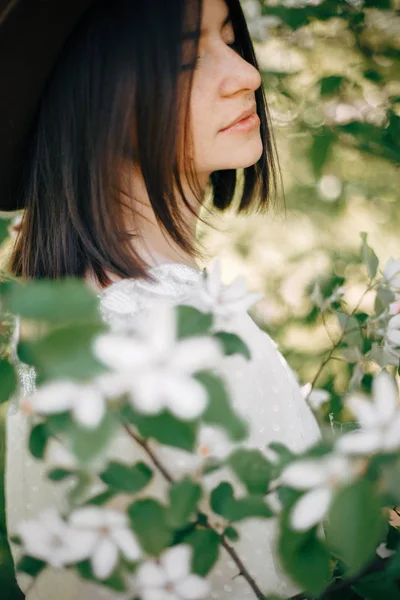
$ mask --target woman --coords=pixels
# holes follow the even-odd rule
[[[274,147],[257,63],[239,0],[99,0],[73,3],[83,12],[78,20],[68,13],[69,32],[64,26],[62,42],[51,46],[57,57],[49,69],[24,135],[24,144],[13,172],[2,168],[3,209],[26,208],[10,263],[12,272],[27,278],[59,278],[67,275],[81,277],[98,290],[105,319],[120,326],[140,313],[139,308],[162,296],[180,302],[192,292],[202,275],[196,261],[202,254],[195,246],[195,226],[207,192],[211,193],[213,207],[222,210],[230,206],[237,191],[237,169],[244,169],[244,185],[239,197],[239,212],[250,210],[266,211],[275,181]],[[251,426],[250,445],[261,447],[276,439],[299,451],[317,439],[318,428],[287,365],[268,336],[258,328],[245,310],[229,326],[249,344],[253,359],[248,362],[238,355],[227,357],[223,369],[236,408],[244,414]],[[42,507],[62,500],[50,485],[42,481],[41,466],[26,453],[26,424],[14,401],[8,415],[6,494],[8,530],[11,534],[19,520],[33,516]],[[274,546],[274,523],[253,519],[240,524],[241,539],[235,548],[265,593],[278,592],[287,597],[295,590],[281,572]],[[47,570],[26,598],[33,600],[100,598],[103,592],[72,574]],[[239,600],[254,594],[227,555],[222,552],[210,575],[212,598]],[[34,391],[34,372],[21,366],[24,395]],[[162,496],[161,484],[154,483],[152,493]],[[174,468],[174,454],[164,450],[166,458]],[[127,448],[121,443],[116,456],[126,456]],[[28,589],[23,575],[18,577],[22,589]],[[62,12],[65,3],[56,4]]]

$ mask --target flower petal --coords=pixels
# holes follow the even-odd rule
[[[326,487],[322,487],[313,490],[303,495],[294,506],[290,519],[292,528],[297,531],[305,531],[311,528],[321,521],[322,521],[328,510],[332,500],[332,491]]]
[[[191,574],[181,581],[179,581],[175,584],[175,588],[179,596],[187,600],[202,600],[209,596],[211,591],[211,587],[209,582],[203,578],[195,574]]]
[[[211,368],[215,366],[216,362],[220,360],[223,356],[220,342],[216,339],[204,336],[198,336],[190,338],[184,339],[176,344],[169,362],[169,367],[188,374],[192,373],[199,370]]]
[[[314,459],[305,459],[294,462],[286,467],[280,475],[279,479],[283,484],[295,489],[304,490],[318,486],[326,482],[327,476],[326,468],[322,460]]]
[[[165,300],[156,302],[152,307],[152,310],[147,313],[140,324],[140,328],[153,351],[153,355],[156,351],[156,353],[168,356],[170,349],[174,346],[176,342],[177,320],[176,307]]]
[[[396,347],[400,346],[400,329],[388,328],[387,331],[386,335],[387,339],[390,343],[392,345]],[[396,318],[398,317],[393,317]]]
[[[90,531],[83,531],[77,530],[71,527],[68,530],[63,539],[64,544],[62,550],[62,555],[64,564],[71,564],[79,562],[88,558],[91,556],[98,540],[98,536],[96,532]]]
[[[341,452],[351,455],[367,455],[376,453],[381,447],[382,441],[382,437],[379,430],[371,430],[367,431],[358,430],[344,434],[336,441],[336,449]]]
[[[113,531],[112,534],[112,538],[116,543],[122,552],[128,560],[135,561],[141,557],[142,553],[141,548],[136,537],[132,531],[126,528],[121,528]]]
[[[101,580],[107,579],[111,574],[117,564],[118,556],[118,551],[114,542],[108,538],[102,538],[100,541],[91,557],[91,564],[96,577]]]
[[[138,587],[142,589],[153,587],[156,588],[160,588],[166,585],[167,581],[166,573],[165,573],[163,568],[156,563],[156,562],[152,560],[148,560],[140,565],[136,571],[135,582]]]
[[[152,415],[160,413],[165,408],[164,385],[163,371],[154,370],[145,372],[136,378],[131,387],[130,400],[134,407],[140,412],[144,414]]]
[[[160,563],[166,574],[168,582],[176,582],[188,576],[191,571],[192,547],[187,544],[180,544],[167,549],[160,556]]]
[[[93,386],[88,385],[81,391],[73,409],[73,414],[75,418],[79,423],[88,428],[94,428],[98,426],[104,415],[105,411],[105,400],[100,391]]]
[[[30,397],[33,409],[35,412],[47,414],[54,414],[64,412],[73,407],[79,388],[74,382],[59,380],[44,385],[39,388],[37,392]]]
[[[208,401],[208,395],[201,383],[188,376],[171,375],[164,380],[164,385],[165,403],[169,410],[178,418],[184,420],[191,420],[197,418],[206,408]]]
[[[159,588],[147,588],[141,592],[140,600],[183,600],[175,594],[167,591],[167,590]]]
[[[103,523],[103,510],[101,507],[93,506],[86,506],[81,508],[75,509],[71,514],[69,518],[69,523],[77,528],[91,529],[95,528],[96,529],[102,527]]]
[[[382,440],[383,448],[388,452],[395,451],[400,448],[400,411],[397,411],[397,413],[390,424],[388,426]]]
[[[357,420],[363,428],[367,429],[371,428],[375,428],[377,423],[377,417],[376,410],[374,405],[368,398],[365,394],[359,393],[354,393],[349,395],[347,399],[347,403]]]
[[[151,348],[146,344],[136,339],[127,336],[114,333],[107,333],[97,337],[94,341],[93,346],[93,351],[95,355],[100,361],[111,369],[117,371],[131,371],[134,369],[138,370],[150,360],[151,356]]]
[[[373,380],[372,389],[374,400],[377,411],[376,411],[379,419],[379,423],[383,424],[390,423],[396,410],[398,399],[398,390],[397,385],[393,377],[391,377],[387,371],[381,371]]]

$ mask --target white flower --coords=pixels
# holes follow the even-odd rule
[[[162,553],[157,561],[153,560],[149,560],[140,565],[136,572],[136,585],[141,600],[201,600],[209,597],[211,590],[209,582],[197,575],[191,573],[192,547],[185,544],[181,544],[167,549]]]
[[[386,263],[383,272],[384,277],[390,288],[394,291],[400,291],[400,260],[396,260],[391,257]]]
[[[389,319],[386,334],[386,340],[385,340],[388,345],[394,349],[400,346],[400,314],[398,314]]]
[[[395,300],[391,303],[389,305],[389,311],[390,315],[396,315],[400,313],[400,294],[396,293],[398,294],[395,294]]]
[[[204,387],[192,377],[193,373],[205,369],[214,368],[223,357],[220,340],[205,336],[196,336],[177,340],[177,315],[175,307],[165,303],[159,303],[155,309],[142,318],[135,337],[114,333],[105,334],[95,339],[94,350],[97,357],[114,372],[103,375],[99,380],[105,395],[128,393],[130,401],[137,410],[145,414],[158,414],[165,408],[181,420],[190,420],[199,416],[204,410],[208,401],[207,393]]]
[[[44,561],[51,566],[60,568],[66,565],[79,562],[87,558],[93,550],[93,537],[85,532],[72,529],[59,515],[52,507],[43,511],[36,520],[30,520],[22,521],[17,528],[17,532],[21,539],[25,555],[33,557]]]
[[[311,383],[306,383],[301,389],[304,398],[305,398],[309,405],[313,410],[317,410],[325,403],[330,400],[330,394],[326,390],[320,389],[312,389]]]
[[[196,450],[195,450],[198,455],[204,459],[212,457],[224,460],[234,447],[234,443],[230,441],[224,431],[219,428],[207,425],[200,426],[199,432]]]
[[[94,428],[99,424],[104,415],[106,407],[103,394],[99,388],[95,383],[79,383],[61,379],[45,384],[38,388],[37,392],[26,398],[21,402],[21,410],[28,414],[36,413],[37,414],[48,415],[71,411],[73,418],[82,425],[89,428]]]
[[[200,425],[197,438],[196,444],[193,452],[187,452],[183,450],[171,447],[161,446],[158,448],[158,452],[163,461],[170,465],[171,468],[178,469],[179,474],[188,473],[192,473],[195,471],[200,471],[206,460],[212,458],[220,460],[224,460],[235,447],[235,443],[230,440],[221,428],[208,425]]]
[[[335,446],[339,451],[349,454],[369,454],[377,452],[393,452],[400,448],[400,410],[398,406],[398,389],[394,379],[384,370],[374,378],[372,386],[373,403],[364,394],[354,394],[349,397],[347,403],[362,428],[346,434],[339,438]]]
[[[313,527],[323,520],[329,509],[337,489],[354,479],[356,474],[353,464],[345,456],[335,455],[331,455],[318,458],[303,459],[292,463],[285,468],[278,479],[280,483],[289,487],[307,492],[294,504],[290,519],[292,528],[297,531],[304,531]]]
[[[196,296],[201,302],[203,309],[213,313],[219,320],[219,325],[230,321],[237,314],[246,311],[263,297],[262,293],[246,291],[246,280],[244,276],[239,276],[228,286],[224,285],[221,280],[221,264],[219,260],[216,260],[212,269],[208,275],[201,283],[200,290],[196,289]]]
[[[92,549],[90,553],[90,560],[93,571],[97,578],[103,580],[109,577],[117,564],[119,551],[130,561],[136,561],[141,557],[142,551],[135,535],[130,529],[126,515],[112,509],[94,506],[87,506],[76,510],[69,516],[69,523],[77,532],[84,532],[92,538]]]

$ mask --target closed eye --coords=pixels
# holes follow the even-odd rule
[[[181,70],[190,70],[196,68],[201,58],[201,56],[197,56],[195,62],[188,64],[183,65],[181,66]],[[227,44],[227,45],[240,55],[242,55],[242,49],[241,44],[240,44],[236,42],[234,42]]]

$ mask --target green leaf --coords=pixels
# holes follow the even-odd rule
[[[275,479],[278,477],[285,466],[292,461],[295,455],[292,451],[283,444],[279,442],[273,442],[266,445],[267,452],[270,449],[278,459],[273,463],[272,467],[272,471],[271,478]]]
[[[3,243],[8,237],[9,239],[9,229],[8,229],[11,224],[11,218],[6,218],[8,217],[1,216],[0,219],[0,244],[4,244]]]
[[[338,94],[346,78],[341,75],[332,75],[320,79],[319,84],[320,82],[320,92],[322,97],[330,96]]]
[[[222,344],[224,350],[224,354],[228,356],[236,354],[242,355],[245,359],[249,360],[251,359],[251,355],[249,347],[247,346],[239,336],[233,333],[225,332],[221,331],[216,333],[212,335],[219,340]]]
[[[167,411],[163,411],[159,415],[151,416],[142,415],[134,410],[128,403],[121,410],[122,417],[128,422],[135,425],[144,438],[152,438],[165,445],[179,448],[192,452],[195,446],[197,428],[199,423],[198,420],[181,422]]]
[[[77,278],[65,278],[61,280],[48,280],[44,279],[30,280],[25,283],[11,281],[2,297],[2,301],[5,308],[26,318],[45,321],[49,323],[58,323],[75,322],[85,320],[99,319],[98,300],[95,293],[81,280]]]
[[[239,534],[235,528],[231,526],[229,526],[224,530],[223,535],[232,541],[236,542],[239,538]]]
[[[233,452],[229,457],[227,462],[233,471],[246,487],[249,493],[260,494],[266,494],[268,489],[272,474],[272,466],[258,449],[250,449],[240,448]]]
[[[68,502],[73,506],[80,505],[84,501],[86,501],[88,492],[91,484],[93,483],[92,479],[89,474],[85,471],[77,471],[75,474],[75,479],[73,487],[68,489]]]
[[[45,453],[46,447],[48,440],[51,437],[45,423],[42,423],[35,426],[31,429],[29,440],[29,451],[35,458],[39,459],[43,459]]]
[[[379,499],[375,486],[371,481],[364,479],[342,489],[337,495],[329,512],[326,533],[327,544],[337,553],[347,566],[350,574],[355,573],[374,557],[376,548],[381,540],[384,530],[384,521]]]
[[[231,484],[222,481],[211,493],[211,506],[213,511],[222,516],[226,519],[231,522],[239,521],[247,518],[256,517],[269,518],[273,516],[272,512],[265,502],[263,495],[252,494],[240,499],[235,498]]]
[[[181,305],[176,307],[177,313],[177,335],[178,339],[201,335],[208,333],[213,323],[213,317],[212,313],[204,313],[192,306],[188,305]]]
[[[298,533],[291,530],[288,524],[288,512],[285,507],[285,512],[283,516],[283,522],[280,528],[280,534],[278,542],[278,548],[282,564],[285,570],[292,579],[307,593],[318,596],[327,585],[331,577],[330,555],[324,545],[316,536],[316,528],[305,533]]]
[[[8,401],[15,392],[17,387],[17,376],[14,368],[6,359],[1,359],[0,362],[0,404]]]
[[[350,316],[346,314],[339,311],[334,311],[339,321],[341,327],[344,332],[343,338],[343,342],[350,346],[361,347],[363,340],[361,332],[360,324],[355,316]]]
[[[143,462],[139,462],[134,465],[130,466],[113,461],[111,461],[104,472],[100,474],[100,479],[110,487],[118,491],[135,493],[141,490],[151,481],[153,474],[152,470]]]
[[[368,246],[367,241],[367,233],[361,232],[360,234],[362,242],[361,247],[361,256],[363,261],[367,268],[368,274],[372,280],[375,276],[378,268],[379,262],[377,257],[374,251]]]
[[[75,474],[75,472],[73,471],[61,468],[54,468],[47,473],[47,478],[51,480],[56,482],[61,481]]]
[[[203,371],[194,374],[194,378],[196,379],[207,389],[209,401],[206,409],[201,418],[205,423],[219,426],[224,429],[230,438],[235,441],[241,441],[248,437],[249,425],[233,409],[229,395],[224,383],[221,378],[214,374],[207,371]]]
[[[370,600],[400,600],[400,591],[398,583],[392,580],[384,570],[383,572],[370,573],[355,583],[352,587],[357,594],[361,597]]]
[[[165,548],[170,545],[173,537],[173,531],[168,522],[168,515],[166,507],[154,499],[147,498],[138,500],[131,504],[128,508],[128,512],[133,528],[139,539],[141,546],[147,553],[157,555]]]
[[[34,359],[29,361],[42,375],[44,380],[49,380],[66,378],[76,380],[87,380],[104,372],[106,368],[93,356],[92,345],[95,337],[105,331],[105,324],[80,324],[56,329],[37,342],[25,342],[25,352]]]
[[[30,556],[23,556],[18,563],[16,569],[19,573],[20,572],[26,573],[34,577],[38,576],[41,571],[46,567],[46,563],[43,561]]]
[[[328,128],[323,128],[322,133],[314,136],[310,154],[311,161],[313,168],[314,174],[317,178],[321,177],[324,166],[331,155],[332,147],[336,137]]]
[[[379,287],[376,294],[374,306],[375,314],[379,315],[386,310],[390,303],[395,300],[395,295],[389,288]]]
[[[213,530],[200,527],[196,527],[193,531],[183,538],[183,543],[186,543],[192,546],[193,550],[192,567],[193,572],[203,577],[207,575],[218,559],[220,542],[220,536]]]
[[[89,560],[78,562],[74,567],[82,578],[91,581],[96,581],[109,588],[113,590],[118,592],[122,592],[126,591],[126,585],[122,576],[121,572],[117,569],[114,570],[110,577],[104,580],[98,580],[94,574]]]
[[[111,441],[118,425],[117,417],[112,413],[108,412],[104,416],[99,425],[95,428],[88,428],[75,424],[68,430],[67,434],[71,441],[71,451],[82,464],[87,465],[95,458],[104,453],[108,445]]]
[[[94,496],[90,498],[86,501],[86,504],[91,505],[101,506],[108,503],[111,499],[117,495],[117,491],[113,489],[109,489],[105,491]]]
[[[198,503],[202,495],[202,490],[200,485],[194,482],[188,477],[185,478],[171,485],[169,491],[170,505],[167,512],[167,519],[172,528],[179,528],[185,526],[195,513],[197,508]]]

